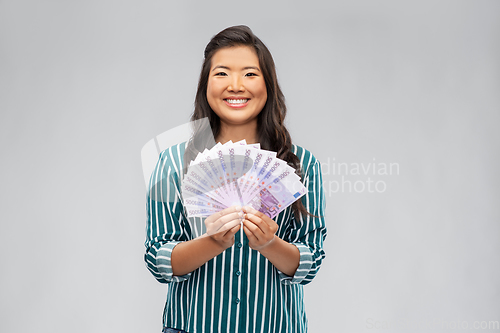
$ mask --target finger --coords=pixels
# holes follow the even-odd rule
[[[211,219],[207,218],[206,220],[205,218],[205,224],[208,228],[212,229],[217,230],[225,224],[235,219],[242,218],[244,214],[241,210],[237,212],[233,212],[225,215],[219,216],[216,215],[215,217],[210,216]],[[213,219],[216,218],[215,220]]]
[[[266,216],[266,215],[250,206],[246,205],[248,206],[243,206],[241,209],[246,213],[250,213],[260,217],[262,217],[262,215]]]
[[[234,212],[224,216],[215,221],[210,227],[217,232],[224,230],[226,230],[229,228],[225,228],[225,224],[231,223],[236,220],[239,224],[240,219],[242,219],[244,214],[240,211],[236,212]],[[209,226],[208,224],[207,227]]]
[[[224,234],[223,238],[228,239],[232,238],[240,229],[241,225],[239,222],[237,225],[230,229]]]
[[[246,206],[242,207],[242,209],[245,213],[250,214],[252,214],[257,217],[263,220],[266,224],[271,225],[272,223],[276,223],[270,217],[263,213],[257,210],[250,206]]]
[[[233,206],[231,206],[221,211],[215,213],[206,218],[206,223],[212,223],[218,219],[228,214],[241,211],[242,207],[237,205]]]
[[[252,223],[264,233],[265,231],[270,229],[268,225],[260,218],[255,215],[246,213],[244,217],[246,217],[244,218]]]
[[[245,228],[249,231],[256,240],[258,240],[264,237],[264,234],[261,229],[252,222],[247,220],[243,220],[244,228]]]
[[[246,216],[247,215],[251,221],[255,222],[260,226],[263,231],[268,230],[273,233],[274,233],[278,230],[278,226],[276,222],[271,218],[265,214],[257,210],[250,206],[243,206],[242,210],[247,212]],[[258,219],[256,219],[250,217],[254,216]],[[261,222],[260,224],[257,222]]]
[[[258,239],[253,233],[247,226],[244,221],[243,228],[243,229],[250,243],[254,243],[258,242]]]
[[[225,232],[230,229],[234,228],[236,226],[240,225],[241,220],[239,218],[228,222],[221,227],[217,232],[218,233]]]

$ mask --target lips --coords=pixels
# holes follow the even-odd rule
[[[247,99],[225,99],[228,103],[233,104],[242,104],[247,102],[249,100]]]
[[[250,99],[246,98],[228,98],[224,99],[225,104],[233,108],[240,108],[244,107],[249,104],[248,103]]]

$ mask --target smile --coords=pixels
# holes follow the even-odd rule
[[[225,104],[233,108],[242,108],[249,104],[248,103],[249,99],[224,99]]]
[[[249,100],[247,99],[225,99],[226,102],[230,104],[243,104],[247,102]]]

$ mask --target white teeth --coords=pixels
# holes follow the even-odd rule
[[[242,104],[247,102],[249,100],[247,99],[226,99],[226,101],[230,104]]]

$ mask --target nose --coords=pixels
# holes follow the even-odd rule
[[[242,78],[238,75],[234,75],[231,79],[230,83],[227,88],[228,91],[237,92],[241,92],[245,90]]]

